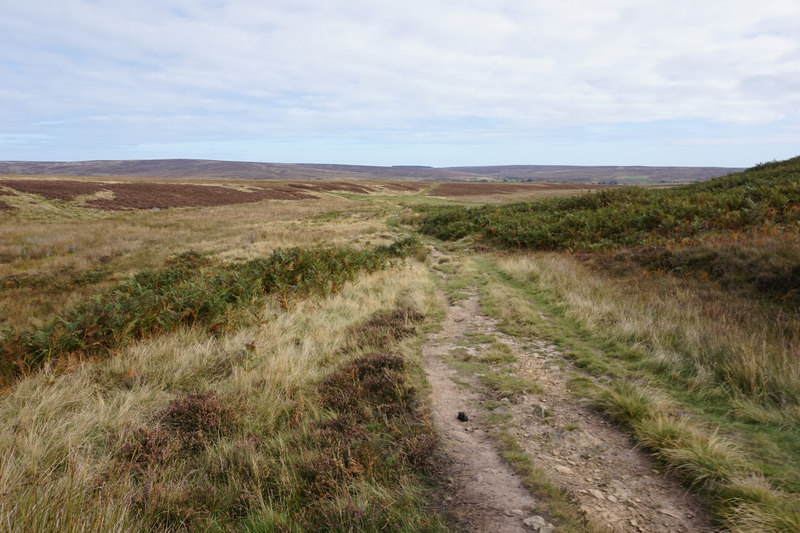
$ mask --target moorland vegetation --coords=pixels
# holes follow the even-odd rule
[[[638,441],[708,498],[710,507],[723,524],[736,531],[794,531],[800,529],[800,473],[795,467],[800,449],[800,301],[797,294],[800,269],[800,158],[766,164],[704,183],[660,190],[612,189],[576,197],[488,206],[425,206],[418,221],[422,233],[472,246],[505,250],[485,253],[480,268],[495,275],[486,299],[510,331],[548,337],[565,347],[577,364],[604,384],[576,377],[575,390],[594,398],[596,405],[633,432]],[[530,308],[544,309],[554,317],[545,324],[530,312]]]
[[[611,188],[577,196],[575,186],[561,191],[511,188],[485,205],[472,197],[435,195],[435,186],[292,187],[302,198],[260,196],[237,205],[199,204],[195,207],[143,209],[138,200],[121,197],[142,187],[80,185],[81,193],[51,198],[35,187],[0,185],[0,301],[2,382],[0,452],[0,529],[11,531],[444,531],[458,526],[439,504],[438,446],[425,401],[426,382],[419,363],[421,338],[441,319],[443,305],[424,252],[433,246],[452,255],[447,288],[452,299],[471,287],[477,289],[483,310],[510,336],[549,340],[569,358],[572,393],[587,397],[705,500],[718,525],[733,531],[800,531],[800,171],[800,158],[767,164],[707,182],[667,189]],[[214,184],[251,192],[248,183]],[[550,492],[568,504],[569,496],[553,488]]]

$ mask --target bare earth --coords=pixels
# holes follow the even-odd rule
[[[433,336],[423,349],[423,365],[432,388],[431,402],[434,421],[446,452],[452,462],[450,476],[454,494],[451,507],[463,522],[475,531],[524,532],[523,519],[534,514],[536,502],[522,484],[520,479],[497,453],[490,437],[483,431],[475,418],[476,412],[475,405],[480,398],[478,394],[458,386],[451,378],[456,374],[440,357],[454,348],[457,341],[465,332],[471,321],[463,307],[450,306],[441,332]],[[466,422],[458,421],[457,416],[460,411],[472,414],[473,418]]]
[[[518,477],[500,458],[482,424],[481,385],[475,380],[461,376],[471,387],[458,386],[453,380],[455,373],[441,357],[462,345],[456,343],[468,333],[487,333],[511,347],[517,359],[515,371],[541,385],[545,392],[530,395],[515,403],[509,402],[500,410],[511,415],[511,430],[537,466],[545,470],[555,483],[568,491],[578,503],[586,519],[613,532],[700,532],[713,530],[699,502],[674,479],[657,471],[651,458],[636,448],[627,436],[591,408],[586,400],[574,397],[567,389],[565,371],[568,363],[557,348],[537,339],[521,340],[499,332],[494,321],[481,313],[477,294],[472,294],[468,299],[457,304],[449,303],[442,331],[430,337],[423,350],[423,364],[432,388],[432,411],[446,452],[452,459],[452,498],[449,511],[463,517],[470,531],[532,531],[522,524],[524,518],[543,513]],[[469,421],[465,423],[456,419],[459,410],[468,413]],[[481,345],[469,349],[478,354]]]

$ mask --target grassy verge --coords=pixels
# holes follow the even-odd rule
[[[685,292],[676,303],[674,287],[670,287],[670,299],[656,291],[650,280],[647,285],[612,279],[583,268],[572,258],[552,255],[497,259],[484,257],[477,260],[485,275],[481,290],[485,309],[501,320],[502,328],[515,335],[537,335],[555,343],[594,379],[574,378],[571,384],[577,393],[595,397],[598,407],[631,430],[637,440],[708,499],[711,510],[721,523],[736,531],[789,531],[796,524],[800,503],[797,497],[798,471],[794,468],[799,452],[793,405],[775,405],[768,395],[747,395],[736,381],[720,379],[713,370],[714,360],[705,359],[706,372],[685,363],[698,353],[680,339],[688,321],[702,334],[702,342],[706,351],[733,358],[726,346],[737,348],[732,324],[715,336],[713,325],[702,322],[702,313],[692,314],[706,302],[692,300],[692,293]],[[782,342],[763,334],[770,328],[762,329],[762,352],[770,347],[764,342]],[[756,321],[745,334],[752,337],[761,327]],[[667,312],[669,306],[679,306],[681,312]],[[679,357],[674,351],[682,349],[690,353]]]

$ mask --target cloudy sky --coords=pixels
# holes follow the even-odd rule
[[[318,162],[390,165],[577,164],[750,166],[759,162],[800,155],[800,0],[179,0],[0,0],[0,160],[50,160],[192,158],[285,162]]]

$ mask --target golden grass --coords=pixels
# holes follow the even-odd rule
[[[788,317],[776,324],[775,316],[753,301],[727,297],[720,291],[712,301],[679,280],[664,278],[655,281],[644,277],[613,278],[589,269],[567,255],[537,254],[499,259],[498,268],[519,280],[534,283],[558,294],[565,302],[569,314],[591,332],[639,346],[656,365],[676,376],[690,374],[690,387],[722,386],[734,395],[740,394],[750,399],[793,404],[800,402],[800,363],[794,342],[800,335],[800,324]]]
[[[21,380],[0,402],[0,425],[11,429],[0,436],[0,455],[4,460],[0,473],[0,488],[9,495],[0,501],[0,523],[10,523],[20,518],[19,513],[60,513],[65,501],[77,501],[91,493],[94,503],[81,510],[81,520],[109,520],[121,524],[137,523],[128,513],[125,495],[95,484],[110,471],[116,443],[127,428],[145,426],[153,413],[163,408],[177,393],[212,390],[248,411],[247,420],[267,433],[292,410],[312,409],[305,389],[339,362],[334,355],[347,341],[347,328],[363,320],[376,311],[404,304],[428,313],[437,305],[426,269],[419,265],[368,275],[329,299],[300,301],[289,313],[270,305],[260,310],[262,323],[216,339],[196,330],[183,330],[168,336],[147,340],[125,349],[108,361],[79,364],[73,371],[56,375],[50,369]],[[78,529],[75,517],[69,526]]]
[[[421,263],[364,276],[330,298],[295,301],[288,311],[273,301],[258,309],[241,311],[243,328],[217,336],[192,328],[139,341],[103,361],[68,360],[19,380],[0,397],[0,439],[0,529],[12,531],[140,531],[151,527],[130,505],[142,488],[140,479],[119,470],[117,446],[132,429],[152,425],[153,416],[181,394],[213,391],[229,405],[237,406],[247,427],[264,435],[285,426],[291,416],[312,420],[321,416],[310,387],[342,361],[342,347],[348,346],[348,329],[380,310],[404,306],[434,315],[438,304],[426,269]],[[137,272],[160,267],[167,258],[190,249],[213,254],[223,260],[244,259],[267,255],[278,247],[350,244],[360,246],[392,242],[397,235],[386,227],[386,216],[397,210],[390,198],[351,199],[341,194],[319,193],[317,200],[273,200],[230,206],[142,211],[107,212],[80,208],[83,197],[71,202],[46,201],[29,195],[3,196],[18,209],[0,214],[0,280],[15,275],[42,274],[64,283],[74,274],[100,267],[108,272],[102,281],[82,286],[51,287],[47,286],[0,287],[0,325],[20,328],[40,323]],[[289,458],[299,452],[277,432],[271,445],[283,459],[284,467],[268,474],[288,483],[298,474],[288,468]],[[206,452],[211,464],[238,455],[233,443],[223,440]],[[260,501],[255,516],[286,512],[279,502]],[[176,472],[157,473],[166,485],[183,483]],[[241,460],[257,461],[255,453]]]

